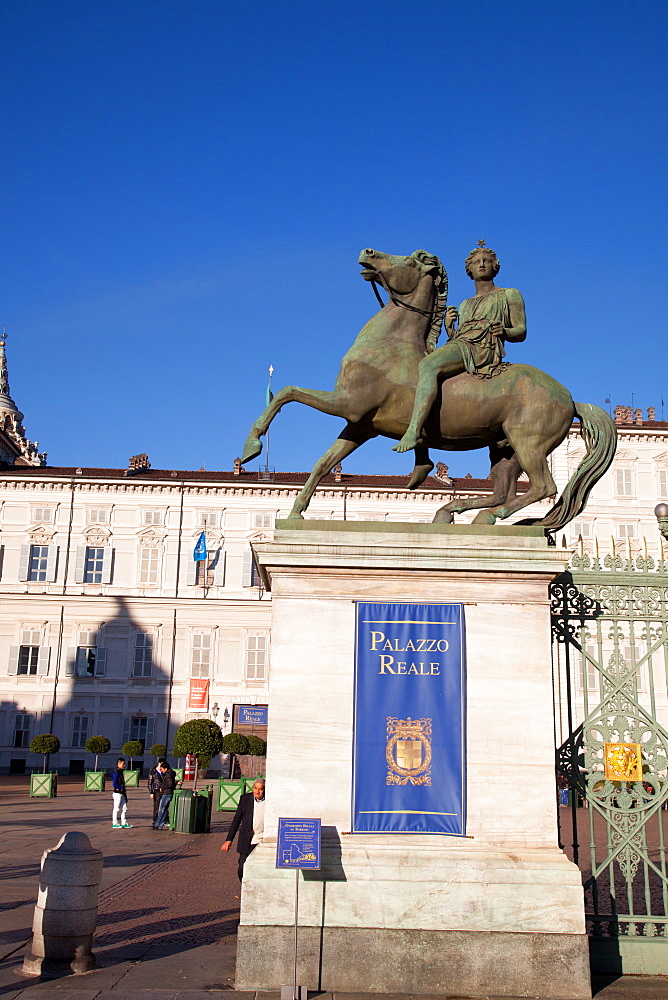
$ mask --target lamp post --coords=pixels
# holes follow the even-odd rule
[[[654,512],[658,522],[659,529],[664,538],[668,539],[668,504],[664,503],[660,503],[655,507]]]

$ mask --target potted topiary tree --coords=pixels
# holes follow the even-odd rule
[[[157,743],[155,743],[150,747],[149,753],[157,758],[164,757],[166,756],[167,750],[166,745]]]
[[[242,734],[233,732],[226,735],[223,741],[223,753],[230,755],[230,778],[233,778],[235,767],[235,756],[244,755],[249,752],[249,744],[248,737]]]
[[[103,736],[99,735],[88,739],[85,745],[86,751],[95,755],[95,763],[94,770],[85,770],[84,791],[97,791],[101,792],[105,790],[105,779],[106,775],[104,770],[98,770],[98,761],[99,755],[108,753],[111,749],[111,743],[109,739]]]
[[[178,758],[192,753],[198,760],[198,767],[203,758],[208,758],[207,767],[211,757],[219,754],[223,745],[223,737],[219,726],[210,719],[193,719],[183,724],[175,734],[173,751]],[[196,770],[193,792],[196,791],[197,779],[198,775]]]
[[[46,759],[49,754],[57,753],[60,748],[60,740],[52,734],[42,734],[34,737],[30,745],[30,752],[43,755],[43,769],[42,773],[31,774],[30,797],[55,797],[57,793],[57,772],[46,774]]]
[[[130,758],[130,769],[126,768],[124,773],[126,787],[138,787],[140,771],[133,768],[133,758],[142,756],[144,752],[144,742],[141,740],[131,740],[122,745],[121,749],[121,753],[125,756]]]

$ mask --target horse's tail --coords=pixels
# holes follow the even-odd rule
[[[617,445],[617,430],[614,420],[601,408],[591,404],[574,402],[575,414],[581,421],[581,433],[586,446],[586,454],[569,480],[561,496],[548,515],[538,523],[552,531],[559,530],[582,512],[592,488],[601,479],[612,463]]]

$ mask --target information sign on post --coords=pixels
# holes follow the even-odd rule
[[[319,870],[321,865],[321,820],[309,818],[279,818],[276,861],[276,869],[295,869],[295,915],[294,940],[293,985],[281,988],[281,1000],[307,1000],[307,987],[297,985],[298,921],[299,873],[301,869]]]

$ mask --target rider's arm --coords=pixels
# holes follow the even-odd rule
[[[506,340],[513,342],[520,342],[526,340],[526,321],[524,301],[521,294],[516,289],[506,288],[506,298],[508,303],[510,316],[511,326],[504,329],[504,336]]]

